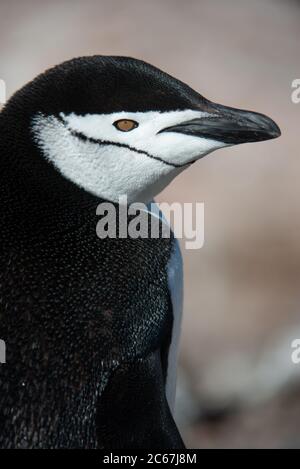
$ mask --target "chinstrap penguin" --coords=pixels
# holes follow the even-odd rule
[[[0,337],[6,341],[6,364],[0,365],[0,448],[128,448],[171,449],[185,447],[172,416],[176,367],[175,360],[180,320],[182,279],[180,254],[174,237],[151,239],[99,239],[96,235],[96,209],[101,200],[117,204],[120,196],[125,194],[130,202],[149,202],[178,174],[197,160],[216,149],[240,143],[261,141],[277,137],[280,133],[276,124],[264,115],[218,105],[204,98],[185,84],[143,61],[121,57],[93,56],[71,60],[49,70],[28,84],[13,96],[0,114],[0,190],[1,202]]]

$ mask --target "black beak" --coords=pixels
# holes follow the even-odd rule
[[[196,118],[161,130],[160,132],[177,132],[222,142],[229,145],[233,145],[242,143],[263,141],[279,137],[281,133],[280,129],[274,121],[268,117],[259,113],[236,109],[209,102],[209,110],[206,117]]]

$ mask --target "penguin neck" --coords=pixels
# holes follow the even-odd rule
[[[6,224],[16,228],[23,238],[34,237],[40,239],[41,236],[56,235],[64,231],[74,230],[86,223],[93,223],[96,227],[96,208],[102,200],[88,193],[63,177],[40,153],[34,144],[28,131],[18,124],[18,120],[14,121],[9,118],[4,119],[4,115],[0,114],[0,183],[1,203],[0,214]]]

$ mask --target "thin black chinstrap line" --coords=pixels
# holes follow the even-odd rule
[[[64,118],[59,115],[55,117],[57,117],[64,125],[72,135],[78,138],[83,141],[87,141],[93,143],[101,145],[113,145],[122,148],[126,148],[137,153],[142,154],[150,158],[161,162],[167,165],[177,168],[187,166],[187,164],[177,164],[168,162],[159,157],[154,156],[143,150],[140,150],[123,143],[109,141],[97,139],[90,137],[88,137],[82,133],[70,128]]]

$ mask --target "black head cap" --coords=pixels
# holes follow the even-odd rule
[[[9,103],[10,106],[17,107],[19,112],[33,114],[37,112],[54,115],[60,112],[69,113],[73,112],[79,115],[91,113],[110,113],[124,111],[132,112],[181,110],[186,109],[205,110],[210,107],[209,101],[204,98],[185,84],[144,61],[126,57],[100,56],[87,56],[73,59],[48,70],[16,93]]]

